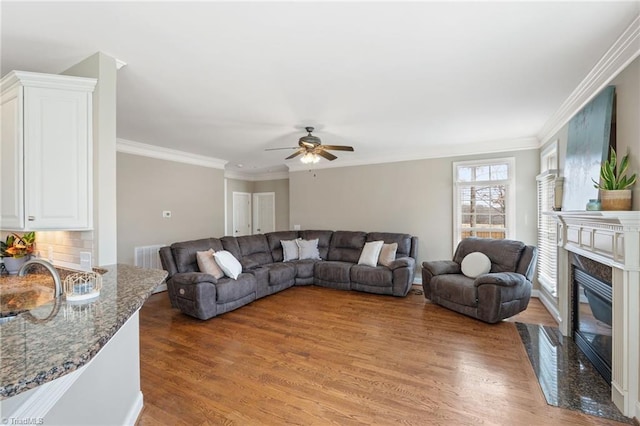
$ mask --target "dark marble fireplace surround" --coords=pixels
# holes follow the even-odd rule
[[[573,296],[574,301],[571,314],[572,330],[572,336],[576,344],[608,384],[611,382],[612,352],[612,336],[611,321],[612,303],[611,296],[612,268],[606,265],[574,253],[570,253],[571,277]]]

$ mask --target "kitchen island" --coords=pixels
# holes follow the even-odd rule
[[[142,395],[140,391],[138,311],[155,288],[162,283],[166,275],[166,271],[144,269],[127,265],[105,266],[102,276],[102,288],[98,297],[83,303],[67,302],[63,297],[32,307],[30,312],[19,314],[10,320],[0,323],[1,360],[0,365],[0,417],[10,423],[30,419],[36,425],[40,418],[43,424],[134,424],[142,407]],[[4,289],[11,289],[19,305],[21,296],[28,298],[32,287],[42,299],[42,288],[50,286],[50,277],[41,275],[42,282],[35,275],[24,277],[25,292],[15,290],[17,277],[0,278],[0,294]]]

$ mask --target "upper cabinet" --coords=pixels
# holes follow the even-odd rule
[[[95,79],[17,71],[13,71],[0,80],[1,108],[0,175],[0,230],[84,230],[92,228],[93,185],[92,130],[92,93],[96,84]]]

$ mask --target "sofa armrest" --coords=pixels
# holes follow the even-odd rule
[[[511,287],[521,285],[527,282],[526,277],[521,274],[513,272],[503,272],[499,273],[494,273],[484,274],[479,276],[475,279],[474,284],[477,287],[481,285],[487,284],[491,284],[500,286],[505,287]]]
[[[390,270],[394,270],[398,268],[405,267],[414,268],[415,266],[415,259],[414,259],[410,257],[402,257],[397,259],[396,259],[389,264],[388,266]]]
[[[422,267],[430,272],[431,275],[434,276],[448,274],[458,274],[462,273],[461,269],[461,265],[454,261],[442,260],[444,261],[426,261],[422,263]]]
[[[173,275],[171,279],[174,284],[179,285],[192,285],[197,284],[203,282],[207,282],[215,284],[219,281],[212,275],[200,272],[188,272],[186,273],[180,273]]]

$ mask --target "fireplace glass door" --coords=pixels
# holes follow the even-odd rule
[[[609,384],[611,381],[612,349],[612,288],[610,284],[600,280],[575,266],[573,270],[574,282],[574,340]]]

